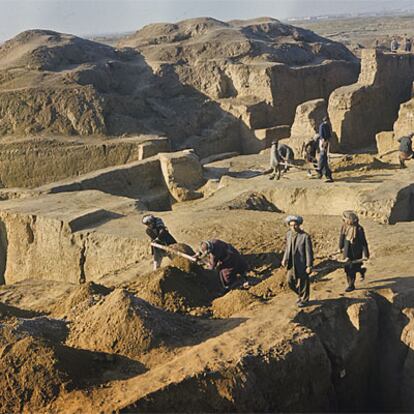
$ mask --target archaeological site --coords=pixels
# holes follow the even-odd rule
[[[414,135],[414,53],[402,50],[393,52],[380,47],[364,47],[358,52],[327,36],[271,18],[224,21],[206,17],[171,23],[154,23],[107,43],[44,29],[26,30],[0,45],[0,365],[0,414],[39,413],[304,412],[414,412],[414,178],[413,154],[402,152],[400,138]],[[305,259],[310,298],[295,296],[289,274],[299,272],[296,262],[302,235],[310,235],[314,260]],[[370,248],[361,258],[339,253],[340,232],[350,247],[361,230]],[[234,250],[246,266],[230,284],[220,269]],[[216,240],[227,242],[226,256],[210,267],[204,259],[213,258]],[[317,166],[306,160],[308,142],[315,142]],[[277,154],[279,179],[270,174],[269,162]],[[320,165],[328,141],[330,174]],[[287,161],[277,152],[288,145],[295,156]],[[320,125],[329,125],[331,137],[323,137]],[[152,238],[151,228],[159,225],[162,232]],[[161,233],[173,238],[164,244]],[[347,217],[359,218],[350,225]]]

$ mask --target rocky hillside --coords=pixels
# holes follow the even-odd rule
[[[218,60],[222,59],[231,62],[248,63],[252,61],[261,62],[276,62],[294,66],[314,64],[324,60],[334,60],[355,61],[353,54],[343,45],[319,36],[312,31],[284,24],[274,18],[263,18],[252,20],[236,20],[228,22],[224,22],[211,18],[188,19],[175,24],[150,24],[119,42],[119,46],[136,48],[143,52],[148,59],[166,62],[182,63],[195,61]]]
[[[324,39],[309,31],[282,24],[276,20],[267,18],[254,21],[236,21],[225,23],[207,17],[174,24],[158,24],[147,26],[133,35],[120,41],[118,49],[71,35],[44,30],[32,30],[24,32],[0,46],[0,135],[26,136],[37,134],[120,136],[152,133],[169,136],[173,149],[193,147],[202,156],[228,151],[254,152],[268,144],[259,142],[253,130],[291,124],[297,104],[313,98],[326,98],[333,89],[354,81],[358,73],[358,61],[343,45]]]
[[[29,135],[41,133],[49,133],[65,135],[115,135],[148,133],[167,134],[178,146],[185,137],[202,135],[205,129],[226,129],[232,122],[238,125],[237,120],[233,120],[215,105],[206,105],[205,98],[198,92],[182,86],[165,66],[153,71],[138,52],[131,50],[121,50],[70,35],[40,30],[32,30],[20,34],[0,47],[0,135]]]
[[[357,58],[343,45],[319,36],[311,31],[284,24],[277,20],[265,17],[253,20],[223,22],[210,18],[202,18],[186,20],[175,24],[152,24],[121,40],[118,45],[122,47],[131,47],[143,54],[151,66],[156,67],[161,64],[171,64],[181,82],[192,86],[212,98],[219,101],[224,109],[241,118],[250,128],[259,129],[292,123],[296,106],[310,99],[325,98],[337,87],[352,83],[357,80],[359,67]]]

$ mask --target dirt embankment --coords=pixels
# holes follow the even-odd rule
[[[122,283],[127,290],[89,283],[81,287],[50,285],[48,316],[36,305],[30,309],[29,303],[35,304],[39,293],[35,285],[25,294],[25,310],[17,308],[24,283],[3,287],[0,295],[10,303],[4,305],[0,358],[5,383],[0,394],[4,413],[24,411],[29,412],[47,410],[59,412],[63,407],[69,412],[93,412],[97,404],[104,413],[122,409],[148,412],[181,411],[190,405],[200,411],[244,410],[249,411],[377,411],[385,408],[389,411],[410,411],[412,404],[411,354],[414,295],[410,287],[399,293],[394,289],[384,289],[373,294],[364,288],[347,298],[337,297],[343,276],[334,267],[314,278],[312,305],[298,313],[293,304],[294,298],[286,289],[285,272],[275,267],[269,277],[251,279],[255,284],[248,290],[238,289],[222,295],[212,274],[193,268],[190,273],[173,267],[165,267],[137,281]],[[196,317],[187,314],[202,307],[209,310]],[[324,238],[322,228],[315,244],[321,247]],[[374,266],[370,274],[374,285],[377,271]],[[34,365],[42,368],[33,371]]]

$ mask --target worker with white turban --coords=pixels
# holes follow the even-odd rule
[[[287,234],[286,243],[286,247],[282,261],[282,266],[287,268],[288,285],[298,296],[297,305],[302,308],[308,303],[310,295],[310,283],[309,276],[312,271],[313,261],[313,253],[312,242],[310,236],[300,228],[303,223],[303,217],[296,215],[290,215],[284,220],[290,229]]]

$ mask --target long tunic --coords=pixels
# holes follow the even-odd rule
[[[230,284],[237,274],[242,274],[246,272],[248,267],[246,262],[242,255],[230,244],[218,239],[214,239],[210,241],[212,246],[210,253],[210,268],[212,269],[217,268],[219,271],[226,284]]]
[[[359,260],[364,257],[369,258],[369,252],[368,245],[363,227],[359,225],[357,227],[355,239],[352,242],[346,239],[344,228],[341,228],[340,236],[339,241],[339,247],[342,251],[343,248],[343,256],[345,260],[347,258],[352,261],[355,260]]]

